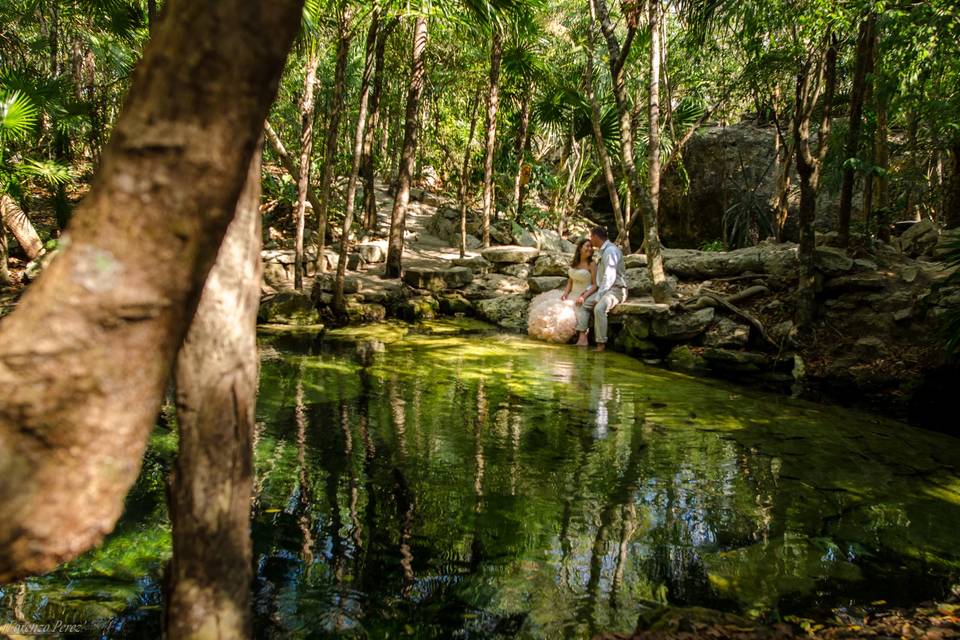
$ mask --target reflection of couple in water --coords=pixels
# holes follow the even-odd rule
[[[541,294],[531,301],[528,317],[528,334],[552,342],[567,343],[579,332],[577,346],[587,346],[590,317],[593,316],[595,337],[598,352],[604,350],[607,340],[608,313],[618,304],[626,300],[627,294],[623,254],[617,245],[610,241],[605,227],[597,227],[577,245],[568,275],[566,287]]]

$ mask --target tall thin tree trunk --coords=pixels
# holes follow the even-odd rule
[[[121,516],[127,492],[138,476],[142,457],[157,415],[175,357],[191,323],[203,287],[234,213],[267,112],[274,98],[288,50],[300,21],[302,2],[295,0],[213,0],[202,3],[168,0],[164,16],[147,46],[91,191],[76,210],[62,250],[0,326],[0,506],[0,582],[46,572],[98,544]]]
[[[338,314],[345,314],[344,283],[348,251],[350,246],[350,234],[353,222],[357,186],[367,122],[367,114],[371,80],[374,70],[377,39],[380,24],[379,7],[372,9],[371,22],[368,32],[365,50],[365,62],[361,82],[357,122],[352,153],[352,162],[347,191],[344,217],[341,232],[341,243],[335,281],[333,307]]]
[[[856,63],[851,98],[850,117],[845,154],[848,160],[858,157],[861,141],[862,117],[867,88],[868,76],[872,68],[874,35],[876,17],[872,11],[861,21],[856,52]],[[856,176],[854,166],[844,165],[837,224],[840,244],[845,247],[849,244],[849,237],[852,202]]]
[[[661,67],[661,27],[659,5],[659,0],[649,0],[649,14],[651,45],[650,54],[650,78],[648,111],[649,143],[648,141],[649,207],[639,207],[645,218],[645,241],[654,299],[658,302],[663,302],[673,296],[664,272],[658,228],[659,220],[660,186],[662,167],[660,157],[660,98],[659,91]],[[625,239],[625,246],[629,249],[629,232]]]
[[[494,215],[495,201],[493,168],[496,142],[497,116],[499,105],[499,80],[503,49],[502,35],[500,31],[500,27],[495,25],[492,29],[488,92],[486,103],[485,134],[485,152],[483,185],[482,238],[484,248],[490,246],[490,228],[491,220]]]
[[[459,221],[460,225],[460,257],[464,258],[466,251],[467,221],[468,204],[467,199],[467,192],[469,184],[469,173],[471,150],[475,136],[480,95],[479,88],[472,101],[469,134],[465,148],[463,161],[461,169],[458,195],[460,211]]]
[[[167,639],[231,640],[252,637],[251,592],[253,558],[250,534],[250,513],[253,479],[253,440],[258,363],[256,324],[261,273],[260,192],[260,153],[255,153],[236,211],[208,277],[190,328],[177,357],[176,374],[179,451],[172,482],[170,512],[173,531],[173,556],[170,567],[171,589],[167,599]]]
[[[815,227],[816,201],[822,167],[827,152],[831,121],[831,110],[836,81],[836,67],[837,51],[835,38],[828,32],[824,39],[826,51],[815,64],[808,61],[798,74],[793,131],[795,142],[797,169],[800,179],[800,198],[799,213],[800,239],[798,253],[800,266],[797,298],[796,325],[806,331],[812,326],[816,313]],[[811,149],[810,138],[811,117],[822,92],[823,98],[821,109],[823,114],[817,136],[817,147],[815,151]]]
[[[888,197],[888,189],[889,181],[888,174],[890,161],[889,157],[888,122],[889,97],[884,94],[880,94],[877,101],[877,122],[875,142],[876,146],[875,153],[875,165],[885,171],[876,177],[875,188],[876,205],[875,210],[878,236],[884,241],[890,241],[890,217]]]
[[[329,206],[333,185],[340,125],[346,88],[345,76],[352,34],[350,27],[354,9],[349,5],[344,8],[339,24],[333,90],[328,115],[325,144],[323,171],[319,197],[320,209],[317,213],[318,219],[317,253],[318,271],[325,272],[327,267],[325,253]]]
[[[8,228],[27,256],[31,260],[35,259],[44,252],[43,245],[32,223],[13,198],[3,193],[0,197],[0,224]]]
[[[301,127],[300,138],[300,152],[297,182],[297,201],[295,209],[295,255],[294,288],[299,291],[303,289],[303,277],[305,268],[304,254],[305,210],[308,195],[312,153],[315,91],[314,87],[317,69],[319,64],[319,57],[315,49],[311,49],[306,68],[303,92],[300,104]],[[322,260],[322,253],[318,259]],[[322,199],[319,205],[323,206]]]
[[[517,221],[522,215],[525,156],[530,140],[531,101],[532,103],[531,88],[528,87],[523,99],[520,116],[520,124],[514,150],[516,161],[516,170],[514,178],[512,201],[514,205],[514,211]]]
[[[375,145],[377,133],[381,125],[381,110],[383,90],[385,50],[387,39],[399,22],[395,17],[388,22],[378,32],[376,45],[373,86],[370,98],[368,124],[364,138],[362,154],[364,158],[362,162],[364,182],[364,204],[365,216],[364,227],[368,230],[376,232],[378,225],[378,216],[375,186],[375,170],[376,164]],[[386,139],[386,134],[382,134],[382,139]]]
[[[410,81],[407,96],[403,144],[400,163],[398,169],[397,188],[392,211],[387,260],[385,268],[385,278],[399,278],[402,273],[402,258],[406,219],[406,211],[409,201],[417,145],[419,112],[424,83],[425,67],[424,57],[428,35],[428,26],[426,17],[419,15],[414,26]]]
[[[601,167],[617,230],[617,238],[624,237],[624,217],[611,159],[607,151],[601,127],[601,114],[594,90],[594,56],[593,52],[594,44],[594,28],[592,23],[588,30],[589,35],[586,55],[585,76],[585,88],[591,111],[591,124],[596,151]]]

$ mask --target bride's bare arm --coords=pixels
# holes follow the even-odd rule
[[[561,297],[563,301],[567,300],[569,294],[573,286],[573,282],[572,277],[568,276],[568,281]]]

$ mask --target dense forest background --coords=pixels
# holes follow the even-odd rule
[[[412,182],[451,195],[497,220],[562,230],[570,213],[588,207],[590,216],[633,236],[633,249],[644,239],[633,222],[645,208],[630,187],[632,174],[643,192],[663,173],[667,194],[680,199],[704,173],[689,173],[710,151],[690,143],[698,127],[749,124],[754,157],[742,157],[738,175],[711,177],[729,183],[720,211],[701,202],[713,218],[681,233],[669,202],[659,208],[667,243],[697,247],[745,246],[771,236],[797,239],[800,176],[796,173],[794,122],[815,138],[822,123],[830,127],[822,143],[818,189],[831,195],[818,215],[822,230],[886,233],[890,222],[928,218],[945,227],[955,226],[960,208],[960,93],[958,89],[958,16],[950,2],[663,2],[649,8],[638,3],[507,0],[499,2],[442,2],[416,7],[343,2],[309,2],[269,120],[263,181],[266,223],[294,234],[297,208],[306,215],[306,245],[316,240],[318,229],[336,239],[349,199],[346,178],[359,172],[360,211],[352,226],[370,228],[372,221],[362,187],[372,177],[395,185],[401,171],[414,39],[423,30],[422,91],[414,116],[416,138]],[[5,220],[19,207],[34,224],[43,243],[54,243],[95,169],[159,9],[156,2],[37,1],[4,1],[0,39],[2,110],[0,176]],[[651,118],[657,118],[658,168],[651,172]],[[798,79],[810,78],[811,95],[798,95]],[[651,23],[657,22],[656,61],[651,56]],[[650,90],[658,92],[658,109],[650,109]],[[614,189],[603,188],[608,168]],[[827,93],[831,68],[835,87]]]

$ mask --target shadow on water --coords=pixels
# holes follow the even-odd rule
[[[437,323],[414,330],[397,324],[331,332],[319,337],[264,336],[256,450],[257,476],[253,517],[256,637],[587,637],[602,630],[629,631],[643,608],[663,603],[708,606],[767,618],[877,600],[906,603],[940,595],[957,579],[960,556],[953,539],[960,525],[960,441],[858,413],[770,396],[646,368],[618,354],[597,354]],[[127,626],[106,636],[150,636],[159,618],[158,574],[170,550],[161,483],[175,444],[170,435],[158,434],[121,527],[102,548],[54,573],[2,590],[2,621],[105,617]]]

